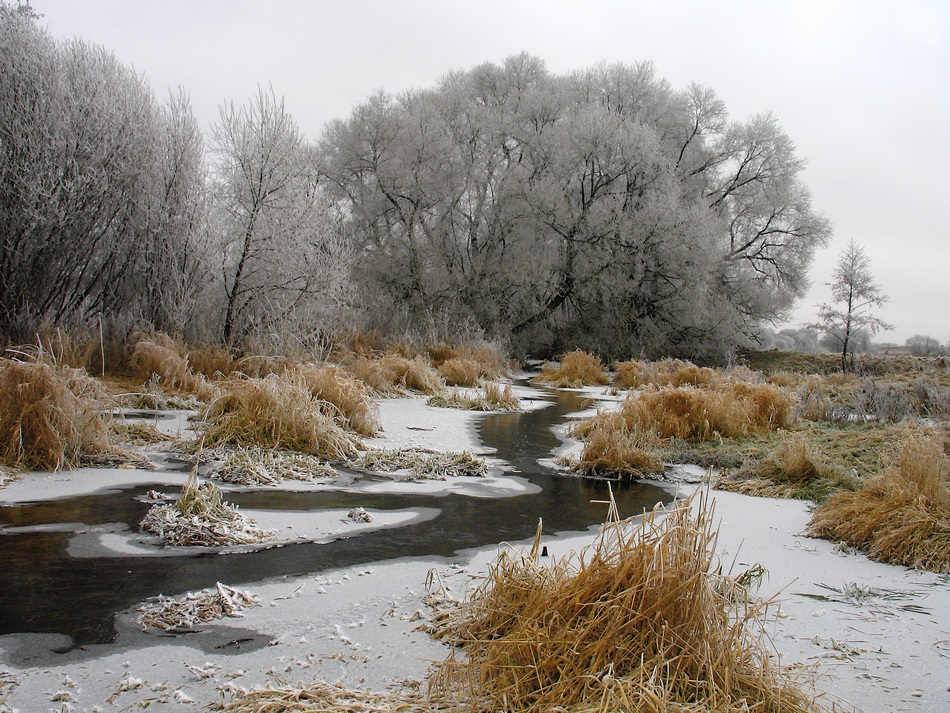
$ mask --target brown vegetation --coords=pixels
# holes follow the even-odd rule
[[[363,384],[341,368],[331,365],[316,366],[310,365],[301,365],[296,368],[293,373],[295,379],[305,386],[315,398],[327,403],[326,413],[337,420],[343,427],[364,436],[373,436],[381,430],[378,407]]]
[[[262,379],[231,379],[220,384],[221,394],[209,404],[202,415],[201,433],[204,444],[208,446],[229,445],[249,447],[258,446],[289,449],[311,454],[329,461],[345,460],[355,454],[360,444],[356,438],[348,433],[332,418],[325,413],[326,403],[315,397],[307,387],[298,381],[272,375]]]
[[[431,397],[428,401],[429,405],[438,407],[482,411],[515,411],[520,410],[521,406],[520,400],[514,394],[510,383],[503,387],[493,382],[486,382],[479,391],[467,391],[456,389],[447,390]]]
[[[574,351],[562,355],[557,364],[546,362],[542,367],[541,374],[533,378],[534,382],[562,388],[579,388],[586,385],[608,385],[609,380],[605,373],[601,360],[597,357],[581,351]]]
[[[592,547],[545,567],[538,559],[539,542],[527,556],[505,551],[492,565],[487,579],[461,608],[450,614],[438,633],[462,653],[443,662],[429,683],[432,699],[472,711],[666,711],[681,710],[726,711],[816,711],[817,703],[786,671],[777,666],[759,637],[765,606],[754,601],[741,586],[734,586],[728,598],[712,572],[716,569],[711,510],[702,502],[695,517],[688,502],[681,502],[662,518],[655,511],[640,523],[610,522]]]
[[[99,382],[88,376],[84,370],[48,364],[41,361],[30,362],[2,359],[0,363],[0,459],[12,466],[45,470],[69,469],[120,454],[111,442],[107,417],[102,414],[112,406],[111,399]]]
[[[879,561],[943,573],[950,573],[950,493],[948,489],[950,466],[939,440],[917,438],[907,442],[902,449],[898,466],[889,468],[855,492],[844,492],[837,494],[815,512],[809,525],[809,533],[814,536],[842,542],[863,551],[871,558]]]
[[[157,377],[159,384],[166,389],[191,394],[204,401],[214,398],[214,388],[203,375],[195,373],[190,366],[187,349],[169,337],[160,333],[139,340],[132,349],[131,365],[136,378],[147,384]]]
[[[360,357],[351,358],[344,363],[344,368],[356,378],[363,382],[381,396],[400,396],[415,392],[431,395],[437,393],[444,385],[442,379],[426,360],[420,357],[410,359],[394,354],[388,354],[380,358]]]

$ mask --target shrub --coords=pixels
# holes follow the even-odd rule
[[[950,493],[948,489],[948,461],[939,442],[934,438],[912,438],[902,448],[898,467],[889,468],[857,491],[839,493],[814,512],[808,527],[809,535],[839,541],[863,551],[872,559],[888,563],[929,570],[940,573],[950,573]]]
[[[0,458],[9,465],[44,470],[72,469],[101,456],[119,454],[110,441],[108,425],[102,414],[111,407],[112,401],[101,385],[82,370],[36,362],[25,362],[3,359],[0,364]]]
[[[604,372],[603,366],[599,358],[581,351],[575,351],[561,355],[559,364],[555,365],[547,362],[543,365],[541,374],[534,378],[535,382],[559,387],[576,388],[587,385],[605,385],[610,382]]]
[[[260,379],[232,379],[221,383],[221,394],[208,405],[202,416],[201,434],[204,444],[209,446],[230,445],[245,447],[258,446],[289,449],[311,454],[329,461],[340,461],[354,455],[360,443],[326,414],[324,403],[313,395],[304,384],[275,375]]]

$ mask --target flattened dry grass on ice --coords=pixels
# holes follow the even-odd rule
[[[502,386],[493,382],[486,382],[479,391],[468,391],[457,389],[450,389],[434,396],[430,397],[427,403],[432,406],[467,410],[486,411],[517,411],[521,409],[520,400],[514,395],[511,384]]]
[[[325,413],[326,403],[315,397],[307,386],[293,380],[273,374],[262,379],[231,379],[220,384],[221,393],[205,408],[200,428],[206,446],[231,445],[245,447],[256,446],[294,450],[310,454],[331,462],[341,461],[354,456],[361,444],[356,437],[348,433],[332,418]]]
[[[265,543],[275,540],[275,533],[270,530],[263,530],[240,512],[237,507],[223,500],[221,490],[212,482],[200,482],[194,470],[186,482],[178,499],[172,504],[155,504],[150,508],[141,524],[143,530],[157,535],[173,546],[227,546]]]
[[[459,648],[430,678],[430,700],[470,711],[576,711],[584,713],[698,711],[733,712],[754,710],[793,713],[820,710],[813,694],[787,670],[778,666],[764,639],[765,603],[753,599],[747,590],[733,586],[725,597],[714,551],[716,532],[712,526],[712,510],[703,499],[696,507],[689,501],[677,503],[665,516],[655,510],[640,522],[610,520],[594,544],[577,554],[543,566],[538,558],[539,540],[527,556],[505,550],[491,566],[487,579],[455,613],[442,620],[439,637]]]
[[[242,617],[244,608],[259,606],[259,598],[250,592],[241,591],[218,582],[215,587],[195,592],[189,592],[180,597],[169,597],[159,596],[157,600],[148,602],[136,610],[138,620],[145,631],[150,628],[171,632],[192,631],[195,625],[227,617]]]
[[[898,466],[889,468],[857,491],[838,493],[814,512],[808,527],[809,534],[836,542],[843,542],[864,552],[873,560],[943,573],[950,573],[950,491],[948,485],[950,465],[937,438],[913,438],[903,446]]]
[[[382,693],[350,689],[339,683],[330,683],[322,681],[315,681],[305,687],[279,686],[269,686],[249,691],[230,691],[228,699],[215,706],[214,710],[238,713],[432,713],[448,709],[432,704],[419,692],[406,690]]]
[[[417,480],[464,476],[483,477],[487,475],[488,469],[486,462],[467,451],[457,452],[442,452],[419,448],[404,448],[400,449],[369,449],[350,464],[360,470],[383,473],[396,473],[400,471],[408,471],[408,479]]]
[[[208,471],[207,476],[232,484],[255,486],[260,485],[276,485],[286,479],[310,481],[334,477],[338,474],[331,466],[317,457],[306,454],[253,446],[228,450],[222,463],[215,464]]]
[[[609,380],[605,373],[601,360],[597,357],[578,350],[561,355],[557,364],[546,362],[542,365],[541,374],[533,378],[533,382],[564,388],[579,388],[586,385],[608,385]]]
[[[10,466],[52,471],[129,457],[111,443],[107,416],[103,415],[114,403],[100,383],[88,375],[84,370],[48,364],[41,361],[30,362],[2,359],[0,363],[0,459]]]

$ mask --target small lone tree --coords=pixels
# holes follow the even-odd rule
[[[851,240],[841,254],[833,275],[833,282],[828,283],[832,290],[833,303],[823,303],[819,309],[819,322],[813,325],[823,332],[831,342],[840,348],[842,372],[848,368],[847,355],[853,348],[856,336],[862,334],[875,334],[880,331],[893,329],[893,326],[874,316],[870,310],[875,307],[881,307],[889,298],[876,283],[870,269],[870,261],[862,247]]]

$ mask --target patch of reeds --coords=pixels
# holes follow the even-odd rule
[[[809,534],[845,544],[863,551],[871,558],[882,562],[950,574],[950,492],[948,486],[950,467],[940,442],[934,438],[913,438],[902,447],[898,466],[889,468],[855,492],[843,492],[834,496],[814,512],[808,527]]]
[[[141,524],[142,530],[157,535],[173,546],[228,546],[254,544],[269,542],[275,539],[274,531],[260,529],[255,522],[245,517],[236,506],[223,500],[221,490],[214,483],[200,482],[194,470],[183,487],[180,495],[173,504],[157,503],[150,508]]]
[[[136,378],[145,383],[157,382],[164,389],[193,395],[200,400],[205,401],[212,399],[216,394],[214,388],[203,375],[195,373],[190,366],[187,351],[183,345],[179,344],[165,334],[156,334],[149,337],[143,337],[134,346],[132,350],[131,365]]]
[[[112,419],[110,426],[113,433],[120,442],[135,446],[142,446],[173,442],[177,440],[174,436],[159,431],[153,423],[139,420],[130,421],[120,418]]]
[[[69,469],[126,456],[111,443],[107,412],[114,404],[102,385],[82,370],[35,361],[31,362],[3,359],[0,363],[0,459],[12,467],[54,471],[63,468]]]
[[[286,685],[272,685],[252,690],[230,689],[223,700],[214,706],[213,710],[235,713],[395,713],[430,713],[445,709],[437,705],[431,705],[421,693],[404,689],[397,692],[374,692],[350,689],[340,683],[331,683],[323,681],[315,681],[302,688]]]
[[[427,361],[420,357],[411,359],[395,354],[388,354],[380,358],[358,356],[346,361],[344,367],[348,372],[374,390],[380,396],[403,396],[414,392],[432,395],[438,393],[444,386],[443,380]]]
[[[593,421],[591,427],[585,430],[583,449],[578,459],[560,461],[582,475],[640,478],[663,472],[663,462],[653,453],[660,440],[653,432],[631,425],[621,413],[613,412]]]
[[[231,484],[254,486],[265,485],[276,485],[287,479],[305,481],[311,481],[335,477],[337,473],[330,465],[317,457],[306,454],[253,446],[240,448],[228,449],[223,461],[212,465],[207,472],[207,476]]]
[[[703,502],[679,502],[665,515],[656,510],[639,521],[609,522],[595,543],[576,555],[541,565],[538,539],[528,555],[504,551],[491,566],[486,580],[456,612],[441,623],[440,638],[459,648],[459,654],[443,662],[430,680],[430,700],[470,711],[530,711],[639,712],[700,711],[733,712],[753,710],[794,713],[820,710],[813,694],[787,670],[778,665],[763,638],[765,605],[740,587],[731,587],[726,597],[717,570],[712,508]]]
[[[234,358],[229,350],[222,345],[210,344],[191,346],[188,350],[188,360],[191,370],[196,374],[212,380],[230,376],[237,368]]]
[[[518,411],[521,407],[520,399],[514,395],[511,383],[502,386],[493,382],[485,382],[479,390],[449,389],[429,398],[427,403],[432,406],[457,409],[495,412],[500,411]]]
[[[170,597],[160,596],[154,601],[148,602],[136,610],[138,620],[144,630],[157,629],[168,632],[193,632],[195,625],[227,617],[242,617],[244,608],[259,606],[259,600],[257,596],[248,592],[238,590],[218,582],[213,588],[187,593],[180,597]]]
[[[339,367],[327,364],[322,366],[300,365],[293,370],[294,378],[308,389],[315,398],[325,403],[324,409],[326,414],[334,418],[345,428],[364,436],[375,436],[381,429],[378,407],[363,383],[355,379],[346,371]]]
[[[199,428],[205,444],[209,446],[230,445],[242,447],[254,447],[281,448],[310,454],[331,462],[344,460],[355,455],[360,443],[355,436],[347,432],[331,417],[325,413],[326,403],[314,396],[306,385],[296,380],[273,374],[263,379],[231,379],[220,383],[220,394],[204,410]]]
[[[472,360],[459,357],[454,357],[443,362],[437,366],[438,372],[448,386],[476,387],[482,378],[482,371],[478,363]]]
[[[487,476],[488,470],[486,462],[467,451],[457,452],[442,452],[420,448],[403,448],[399,449],[369,449],[351,462],[352,466],[360,470],[383,473],[404,474],[407,480],[440,479],[463,476],[482,477]]]
[[[601,361],[598,357],[579,350],[561,355],[558,363],[545,362],[542,367],[541,373],[533,379],[534,382],[562,388],[578,388],[588,385],[607,385],[609,381]]]

